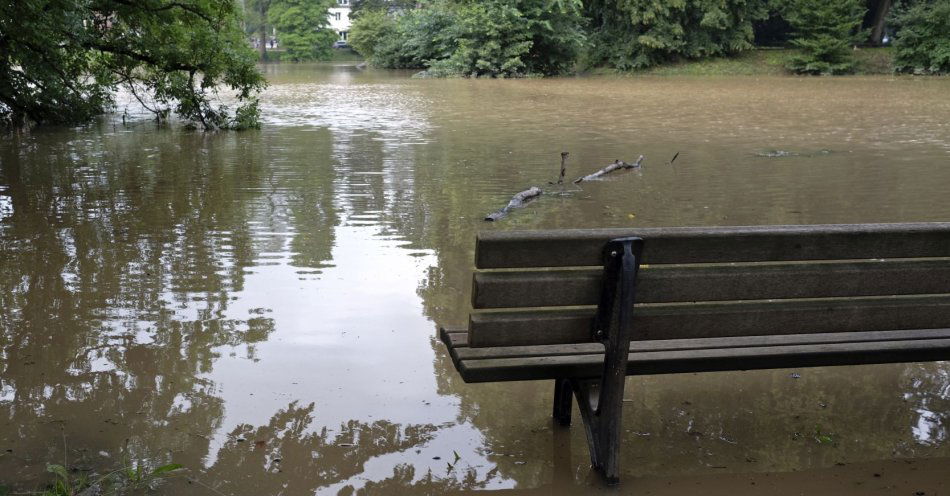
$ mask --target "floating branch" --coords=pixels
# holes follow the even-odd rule
[[[581,177],[573,181],[574,185],[581,182],[593,180],[601,177],[616,170],[623,169],[639,168],[644,159],[643,155],[640,155],[636,162],[632,164],[627,163],[621,160],[617,160],[613,163],[589,175]]]
[[[544,192],[539,187],[532,187],[527,190],[517,193],[505,207],[498,211],[487,215],[483,220],[490,221],[495,221],[504,217],[513,209],[523,207],[526,203],[539,196]]]
[[[559,179],[558,178],[557,184],[562,184],[565,176],[566,170],[566,161],[569,155],[569,152],[561,152],[561,163]]]
[[[677,152],[676,152],[668,164],[671,165],[674,163],[680,153],[679,151]]]

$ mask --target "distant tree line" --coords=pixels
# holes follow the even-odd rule
[[[843,74],[854,70],[853,50],[856,45],[881,45],[887,37],[895,46],[895,69],[904,73],[950,73],[950,0],[817,0],[428,0],[419,2],[402,0],[355,0],[349,42],[374,65],[389,68],[419,68],[434,76],[508,77],[530,75],[554,75],[568,73],[580,66],[607,66],[622,70],[636,70],[674,61],[732,55],[759,45],[788,46],[798,50],[787,67],[794,72],[810,74]]]

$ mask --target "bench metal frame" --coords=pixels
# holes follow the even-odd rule
[[[634,237],[612,239],[604,248],[604,274],[601,298],[592,328],[592,339],[604,345],[605,349],[604,370],[600,380],[556,379],[553,413],[554,418],[562,425],[571,425],[571,391],[576,397],[585,429],[592,466],[603,474],[608,483],[613,484],[619,482],[620,467],[619,463],[620,431],[622,420],[622,406],[630,343],[633,331],[632,316],[634,309],[637,274],[643,247],[643,239]]]

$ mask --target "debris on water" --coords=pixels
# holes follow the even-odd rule
[[[235,440],[240,443],[246,441],[246,439],[242,437],[240,437]]]
[[[729,444],[736,445],[739,443],[735,440],[730,438],[724,435],[720,435],[718,439]]]
[[[782,150],[766,150],[768,151],[760,152],[756,153],[756,155],[762,157],[774,158],[785,157],[797,156],[801,155],[798,153]]]
[[[352,447],[356,445],[353,443],[341,443],[337,445],[341,447]]]
[[[821,408],[826,408],[827,406],[827,404],[822,402],[819,402],[818,405]]]
[[[435,456],[431,458],[434,460],[441,460],[441,457],[439,456]]]
[[[801,377],[802,376],[798,373],[791,373],[789,376],[790,378],[795,379],[800,379]]]
[[[835,151],[828,149],[821,149],[816,151],[806,152],[799,152],[775,149],[773,150],[768,150],[757,152],[754,154],[759,157],[774,158],[797,157],[811,157],[831,154]]]
[[[515,461],[514,464],[517,465],[524,465],[527,463],[524,461]]]

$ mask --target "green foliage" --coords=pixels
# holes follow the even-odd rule
[[[516,76],[526,73],[525,58],[533,46],[527,26],[531,22],[524,18],[513,2],[502,0],[488,0],[483,2],[468,2],[459,6],[455,12],[454,21],[449,28],[449,34],[456,44],[449,57],[429,61],[429,70],[433,75],[440,76],[459,74],[473,77],[486,76]]]
[[[753,22],[767,17],[766,0],[673,0],[660,2],[653,0],[592,0],[587,3],[587,13],[594,28],[592,59],[595,63],[604,62],[620,70],[640,69],[675,60],[734,54],[753,47]]]
[[[427,68],[430,74],[438,76],[459,75],[478,77],[507,77],[531,74],[559,74],[569,71],[584,41],[580,0],[435,0],[420,8],[394,14],[382,10],[364,11],[351,28],[350,40],[354,47],[375,65],[392,68]]]
[[[367,12],[381,12],[386,13],[413,8],[417,2],[416,0],[351,0],[350,4],[351,6],[349,17],[354,20],[359,18]]]
[[[396,21],[384,10],[365,10],[352,21],[348,37],[349,44],[366,59],[372,60],[378,47],[381,47],[387,38],[395,35],[396,27]]]
[[[29,123],[72,124],[86,122],[114,105],[114,90],[121,86],[126,87],[161,119],[173,110],[186,120],[205,129],[231,128],[236,125],[229,108],[215,103],[219,89],[233,90],[239,103],[236,112],[248,116],[248,107],[256,106],[256,94],[266,85],[255,65],[255,56],[248,46],[240,27],[240,13],[232,0],[19,0],[0,3],[0,121],[17,125]]]
[[[799,56],[792,58],[787,67],[795,73],[822,75],[853,73],[855,63],[852,52],[854,44],[865,38],[867,33],[859,29],[866,11],[863,0],[838,0],[830,2],[826,0],[796,0],[789,5],[786,16],[796,34],[791,43],[802,51]]]
[[[924,74],[950,73],[950,0],[936,0],[929,2],[923,1],[915,3],[908,8],[901,8],[896,12],[895,19],[898,29],[895,41],[895,69],[900,72]]]
[[[326,60],[330,58],[332,44],[336,39],[336,35],[329,27],[328,13],[331,6],[335,4],[334,0],[272,0],[268,12],[268,20],[276,28],[281,45],[286,51],[286,58],[293,61]]]

